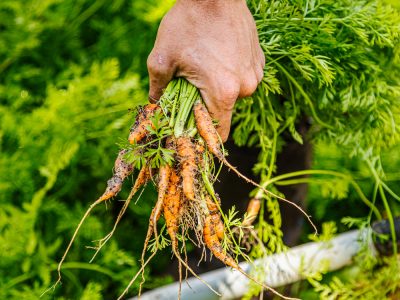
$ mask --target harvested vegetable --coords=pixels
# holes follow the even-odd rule
[[[183,191],[186,197],[191,200],[195,201],[195,186],[196,174],[198,169],[196,165],[196,155],[194,146],[190,138],[191,137],[184,136],[177,138],[177,154],[181,168],[182,183],[183,187]]]

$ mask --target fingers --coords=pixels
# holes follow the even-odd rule
[[[225,142],[228,138],[231,125],[232,113],[237,99],[247,97],[253,94],[263,77],[263,71],[261,64],[257,64],[258,68],[254,67],[247,70],[241,74],[240,79],[239,77],[228,72],[214,72],[209,78],[206,73],[204,76],[200,76],[200,81],[196,80],[190,80],[199,88],[204,101],[213,119],[218,120],[218,125],[217,130],[223,142]]]
[[[218,122],[217,130],[223,142],[224,142],[228,139],[231,124],[232,112],[236,101],[239,95],[240,89],[240,85],[238,81],[234,79],[225,78],[223,82],[217,85],[214,85],[214,88],[208,89],[201,89],[200,91],[204,101],[213,119],[217,120]]]
[[[149,74],[149,98],[150,102],[155,102],[162,96],[163,90],[172,79],[174,75],[175,70],[172,63],[170,59],[160,51],[158,49],[154,48],[150,54],[147,61],[147,66]]]

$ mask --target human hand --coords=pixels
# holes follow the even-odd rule
[[[227,139],[229,133],[233,107],[237,99],[251,95],[255,90],[258,84],[262,80],[265,57],[259,44],[257,32],[254,20],[244,0],[178,0],[161,22],[154,47],[150,54],[147,62],[150,80],[150,99],[159,99],[164,88],[173,77],[184,77],[198,88],[213,118],[219,121],[218,131],[223,141]]]

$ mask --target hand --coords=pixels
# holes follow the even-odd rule
[[[262,80],[265,57],[259,44],[258,37],[254,20],[244,0],[178,0],[161,22],[154,47],[148,58],[148,67],[150,79],[149,99],[159,99],[164,88],[173,77],[184,77],[199,89],[204,100],[213,118],[219,121],[218,131],[223,141],[227,139],[229,133],[233,107],[237,99],[251,95],[255,90],[258,84]]]

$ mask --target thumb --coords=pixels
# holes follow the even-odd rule
[[[164,89],[172,79],[174,75],[175,70],[172,63],[168,59],[167,57],[159,53],[153,49],[148,58],[147,62],[147,66],[149,74],[149,98],[150,102],[154,102],[158,101],[162,94]]]

